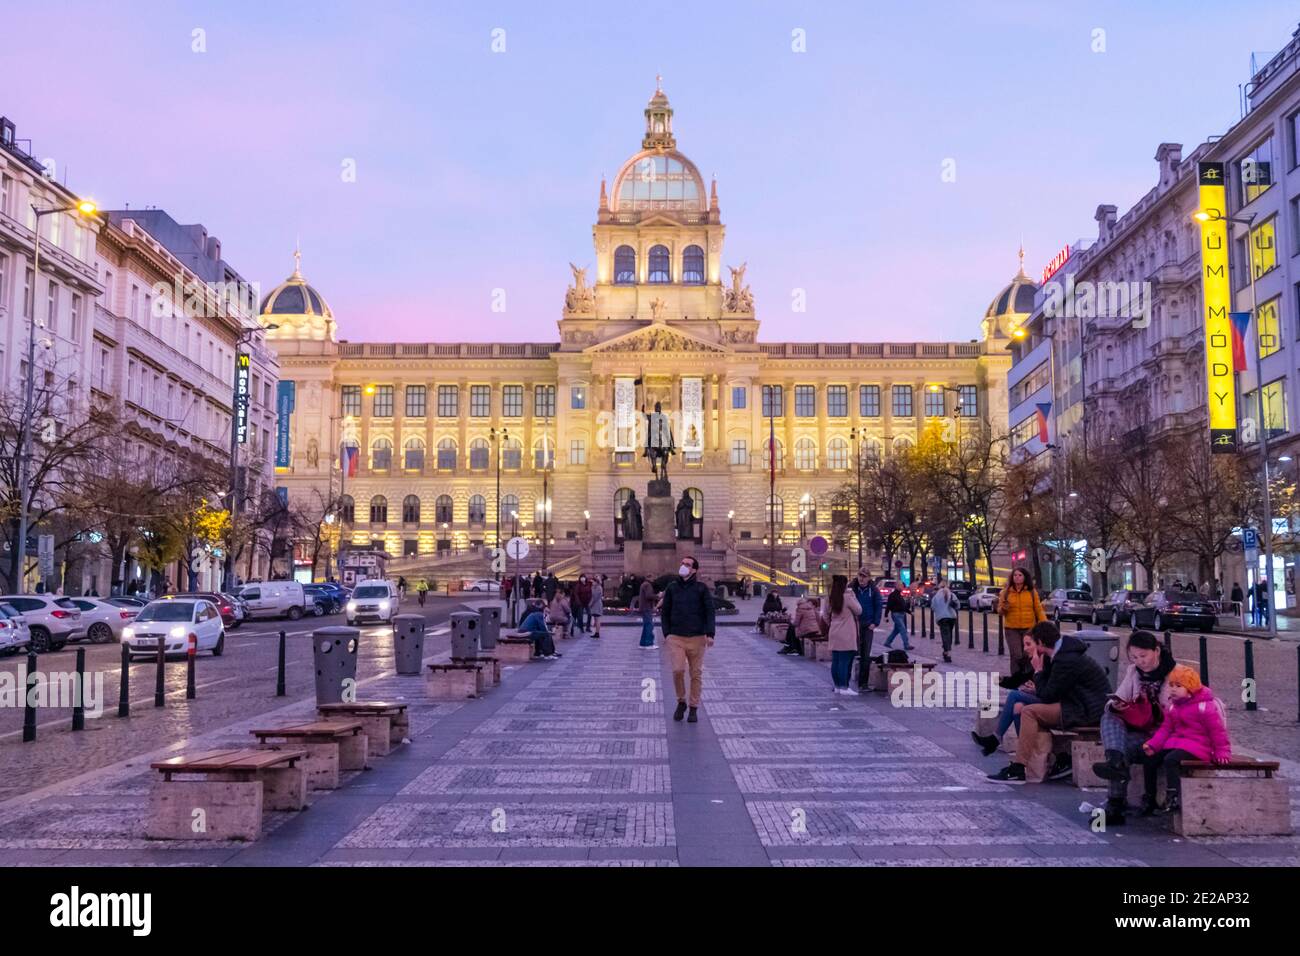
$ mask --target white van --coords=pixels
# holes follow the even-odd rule
[[[238,596],[247,606],[249,619],[263,617],[285,617],[297,621],[309,610],[314,610],[314,603],[307,598],[301,583],[290,581],[274,581],[245,585]]]
[[[363,580],[356,585],[345,607],[347,625],[352,626],[361,621],[389,622],[399,611],[399,595],[396,585],[386,580]]]

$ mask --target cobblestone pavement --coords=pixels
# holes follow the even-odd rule
[[[1295,865],[1300,862],[1300,838],[1177,839],[1155,820],[1094,834],[1079,806],[1105,797],[1064,783],[1005,788],[985,779],[1005,758],[982,758],[969,739],[972,711],[893,707],[883,693],[843,698],[831,695],[828,664],[777,656],[777,646],[744,626],[724,626],[707,656],[704,701],[699,724],[672,722],[673,693],[662,650],[641,650],[636,627],[610,626],[599,641],[581,637],[560,643],[563,659],[504,668],[503,683],[476,700],[442,703],[425,700],[421,678],[373,675],[361,682],[360,698],[402,698],[411,706],[412,740],[365,771],[348,773],[338,791],[314,793],[307,812],[267,814],[267,830],[256,844],[144,840],[140,833],[157,749],[0,804],[0,864],[111,865],[783,865],[1139,866],[1152,865]],[[185,740],[186,749],[247,744],[249,727],[312,713],[312,701],[298,700],[270,713],[243,716]]]

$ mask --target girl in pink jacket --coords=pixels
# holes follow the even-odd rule
[[[1218,764],[1228,762],[1233,757],[1222,706],[1210,689],[1202,684],[1198,674],[1191,668],[1181,665],[1172,670],[1167,679],[1170,701],[1159,729],[1143,747],[1145,786],[1141,815],[1149,815],[1155,812],[1156,777],[1160,766],[1165,767],[1167,788],[1165,813],[1178,812],[1181,802],[1181,764],[1183,760],[1201,760]]]

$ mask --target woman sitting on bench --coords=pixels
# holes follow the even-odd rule
[[[547,612],[547,622],[551,625],[561,628],[561,637],[567,636],[572,622],[571,602],[566,588],[562,585],[556,591],[554,596],[551,600]]]
[[[1042,663],[1035,650],[1032,638],[1027,632],[1022,639],[1023,655],[1020,659],[1022,666],[1000,681],[1001,686],[1009,688],[1010,692],[999,713],[995,733],[991,735],[980,735],[977,730],[971,732],[971,736],[986,757],[993,754],[1001,744],[1002,739],[1009,728],[1014,724],[1019,734],[1020,724],[1019,714],[1025,705],[1040,702],[1034,691],[1033,675]]]
[[[777,652],[782,655],[792,655],[803,656],[803,639],[811,637],[816,638],[821,636],[821,630],[817,607],[808,597],[802,597],[797,602],[793,620],[787,629],[784,646]]]
[[[785,615],[784,607],[780,597],[774,589],[770,589],[766,596],[756,623],[756,630],[761,633],[769,620],[784,619]]]
[[[1162,764],[1166,773],[1166,799],[1163,812],[1174,814],[1181,809],[1181,765],[1183,760],[1198,760],[1220,764],[1230,762],[1232,754],[1223,706],[1210,689],[1202,684],[1198,674],[1190,667],[1178,664],[1168,676],[1170,703],[1158,730],[1142,747],[1145,783],[1141,814],[1146,817],[1156,811],[1157,770]]]

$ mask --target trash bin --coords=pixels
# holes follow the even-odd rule
[[[450,617],[450,626],[451,656],[453,660],[458,659],[477,658],[479,649],[479,636],[482,629],[479,615],[474,612],[455,612]]]
[[[396,673],[400,675],[420,675],[423,655],[423,639],[425,627],[425,620],[422,616],[413,614],[401,614],[393,618],[394,657]]]
[[[316,679],[317,704],[336,703],[355,700],[357,656],[360,630],[354,627],[333,626],[316,629],[312,634]]]
[[[488,605],[480,608],[478,612],[480,620],[479,645],[482,650],[490,651],[495,649],[500,631],[502,608],[497,605]]]
[[[1064,632],[1067,636],[1072,636],[1083,641],[1087,647],[1087,656],[1097,663],[1106,673],[1111,691],[1115,689],[1118,681],[1119,659],[1119,640],[1116,634],[1095,628],[1089,628],[1072,633],[1068,631]]]

